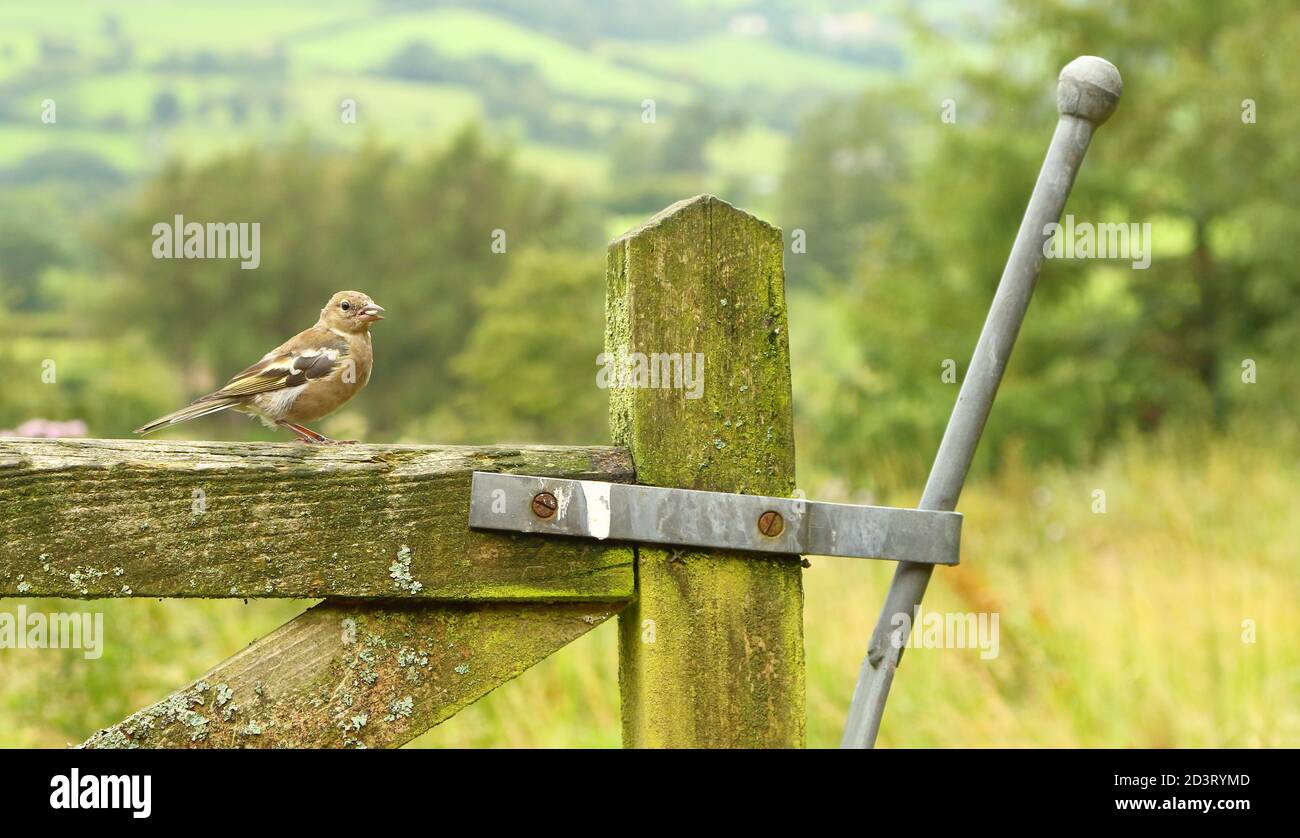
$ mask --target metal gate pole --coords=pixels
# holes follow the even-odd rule
[[[921,510],[954,510],[1034,288],[1044,256],[1045,227],[1058,220],[1095,129],[1113,113],[1123,88],[1118,69],[1103,59],[1085,55],[1064,66],[1059,78],[1057,101],[1060,118],[1041,169],[919,504]],[[902,626],[908,627],[924,595],[933,565],[900,562],[872,637],[855,690],[841,748],[873,747],[892,680],[902,653],[902,643],[891,642],[891,634]]]

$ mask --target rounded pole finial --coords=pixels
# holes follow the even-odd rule
[[[1123,83],[1119,72],[1115,66],[1105,59],[1094,56],[1081,56],[1068,63],[1060,72],[1057,98],[1059,114],[1072,115],[1086,120],[1096,126],[1106,121],[1114,111],[1122,93]]]

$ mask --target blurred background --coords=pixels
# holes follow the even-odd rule
[[[1052,130],[1056,73],[1080,53],[1108,57],[1124,73],[1124,99],[1093,145],[1066,210],[1080,221],[1151,224],[1151,267],[1135,271],[1126,260],[1049,260],[959,508],[967,514],[962,566],[937,574],[926,607],[1001,614],[1001,656],[985,662],[977,650],[909,652],[879,739],[883,746],[1300,746],[1300,456],[1300,213],[1300,9],[1263,0],[837,2],[833,0],[378,2],[374,0],[155,2],[107,0],[0,5],[0,370],[0,434],[116,437],[212,388],[312,320],[333,290],[363,289],[391,312],[375,332],[377,370],[365,394],[319,428],[334,437],[429,443],[605,443],[607,394],[593,385],[603,338],[604,244],[672,201],[708,191],[784,228],[800,488],[818,499],[914,506],[956,393],[944,362],[964,372]],[[304,602],[94,602],[105,614],[105,656],[0,649],[0,746],[64,746],[163,696],[310,604]],[[616,629],[607,624],[413,743],[417,746],[616,746],[619,742]],[[861,658],[893,565],[814,558],[806,576],[809,745],[836,745]],[[153,223],[185,219],[261,223],[261,262],[153,259]],[[241,416],[220,415],[180,427],[172,437],[282,440]],[[89,610],[91,603],[27,601],[39,609]],[[506,253],[492,252],[493,230],[506,231]]]

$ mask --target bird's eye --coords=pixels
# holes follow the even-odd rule
[[[350,303],[347,301],[342,301],[341,306],[342,310],[346,311],[350,309]]]

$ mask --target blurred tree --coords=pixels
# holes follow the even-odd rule
[[[175,122],[181,118],[182,112],[180,100],[176,93],[169,89],[158,91],[154,96],[151,108],[152,118],[156,124],[167,125]]]
[[[165,363],[150,351],[145,341],[139,338],[103,340],[88,338],[55,338],[17,334],[0,343],[0,380],[7,382],[4,397],[0,399],[0,429],[13,429],[30,419],[41,418],[56,421],[84,420],[89,436],[121,436],[142,422],[139,416],[152,416],[173,407],[183,395]]]
[[[788,280],[795,286],[832,278],[843,282],[861,256],[869,229],[897,214],[897,192],[908,168],[906,140],[917,133],[916,115],[909,113],[910,101],[893,90],[864,95],[847,108],[843,102],[833,102],[817,107],[806,119],[789,154],[781,183],[781,223],[787,233],[802,229],[806,244],[805,252],[792,252],[787,266]]]
[[[48,268],[69,266],[74,260],[73,247],[66,232],[57,222],[61,214],[54,201],[28,190],[22,190],[16,200],[0,200],[0,306],[10,311],[30,312],[43,307],[39,292],[41,276]]]
[[[452,400],[411,431],[412,438],[487,443],[499,441],[591,444],[608,442],[608,395],[596,387],[597,358],[604,345],[604,259],[594,251],[559,251],[531,248],[516,256],[499,285],[478,294],[479,313],[474,329],[451,365],[457,382]]]
[[[716,138],[737,131],[745,125],[745,116],[701,100],[670,112],[656,111],[654,122],[640,121],[620,133],[614,141],[610,153],[609,169],[611,174],[606,204],[617,212],[632,214],[653,213],[678,200],[704,191],[701,184],[707,180],[708,170],[705,154],[709,143]]]
[[[807,262],[828,275],[853,267],[848,283],[824,284],[792,306],[792,339],[806,322],[817,330],[795,362],[811,366],[795,402],[807,429],[806,455],[841,462],[858,481],[869,482],[875,465],[892,456],[908,460],[910,480],[923,476],[957,391],[941,377],[946,363],[954,363],[961,379],[1056,120],[1053,78],[1064,63],[1082,53],[1112,59],[1124,75],[1126,91],[1115,116],[1099,131],[1066,210],[1081,222],[1152,223],[1150,269],[1135,270],[1128,261],[1048,261],[980,452],[982,461],[996,460],[1007,439],[1018,438],[1030,460],[1082,457],[1109,443],[1123,427],[1153,428],[1165,421],[1222,422],[1234,402],[1294,410],[1300,364],[1294,356],[1300,301],[1300,254],[1283,244],[1300,236],[1300,219],[1293,210],[1300,181],[1300,152],[1290,140],[1300,129],[1293,80],[1300,68],[1300,9],[1249,0],[1207,4],[1121,0],[1100,4],[1014,1],[993,27],[991,58],[896,92],[908,106],[885,123],[877,94],[806,123],[795,143],[783,191],[783,227],[809,227]],[[833,165],[838,152],[862,146],[884,148],[892,163],[852,183]],[[1244,358],[1254,358],[1270,375],[1268,388],[1243,386],[1239,372]],[[830,349],[824,334],[839,334],[858,347],[852,354]],[[949,47],[936,33],[922,33],[936,52]],[[944,98],[955,104],[955,122],[941,119]],[[1249,99],[1257,104],[1257,122],[1244,120]]]
[[[169,164],[137,199],[108,223],[97,240],[112,275],[97,295],[82,299],[87,316],[108,332],[138,328],[182,371],[192,391],[218,384],[287,337],[311,324],[332,292],[347,288],[368,292],[389,310],[388,318],[375,328],[376,366],[368,392],[354,404],[382,438],[451,400],[458,381],[448,367],[478,320],[479,301],[491,295],[520,252],[532,247],[560,247],[597,241],[597,229],[565,193],[515,170],[508,152],[489,148],[475,127],[462,131],[448,146],[414,162],[372,144],[344,157],[324,152],[303,141],[273,152],[248,150],[199,165]],[[152,227],[179,214],[188,222],[247,222],[260,224],[260,267],[242,270],[237,259],[163,260],[152,258]],[[504,243],[504,252],[494,252],[494,240]]]

